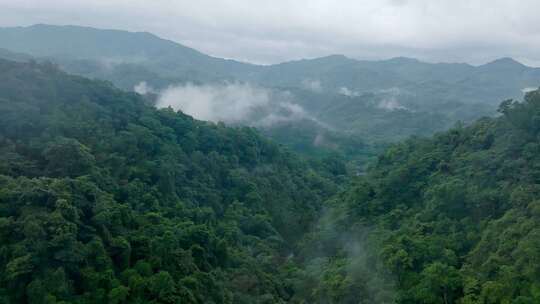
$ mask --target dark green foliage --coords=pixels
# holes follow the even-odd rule
[[[414,138],[394,145],[381,154],[366,175],[355,178],[346,190],[335,194],[348,171],[341,158],[365,147],[362,142],[354,142],[340,154],[323,154],[322,159],[308,163],[259,136],[253,128],[234,128],[198,121],[169,109],[155,110],[141,96],[116,90],[111,84],[66,75],[50,64],[18,63],[0,60],[0,301],[8,303],[404,303],[515,304],[540,303],[540,90],[527,94],[523,102],[504,101],[499,108],[500,118],[483,119],[468,127],[458,126],[431,139]]]
[[[355,292],[355,286],[340,284],[330,287],[337,280],[370,286],[376,289],[367,295],[379,297],[379,302],[388,302],[379,296],[394,287],[394,300],[399,303],[483,303],[540,303],[540,297],[540,146],[539,142],[540,118],[540,90],[527,94],[523,102],[506,101],[500,107],[501,117],[481,120],[469,127],[458,127],[429,139],[412,139],[392,147],[382,154],[366,176],[357,179],[352,187],[332,200],[332,211],[308,244],[317,244],[322,258],[340,258],[347,266],[358,262],[359,256],[343,250],[355,242],[367,251],[366,255],[374,267],[356,271],[343,272],[340,278],[333,274],[334,282],[316,280],[310,286],[311,290],[328,289],[325,295],[330,296],[340,289],[342,295]],[[334,263],[326,263],[318,273],[328,274],[338,272],[342,267]],[[382,276],[382,283],[375,285],[366,280],[370,276]],[[349,303],[342,297],[330,302]],[[363,281],[354,278],[363,274]]]
[[[286,301],[294,294],[291,283],[280,279],[280,269],[296,243],[316,220],[323,201],[337,190],[333,179],[344,171],[339,161],[319,164],[319,174],[300,159],[262,138],[252,128],[230,128],[198,121],[169,109],[157,110],[147,105],[139,95],[119,91],[109,84],[66,75],[50,65],[0,61],[0,301],[14,303],[278,303]]]

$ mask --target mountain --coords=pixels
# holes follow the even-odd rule
[[[513,59],[508,57],[503,57],[505,58],[500,58],[480,66],[479,65],[479,69],[484,71],[493,73],[503,71],[509,72],[516,71],[522,71],[527,69],[528,67]]]
[[[76,26],[56,26],[40,24],[27,27],[0,28],[0,47],[5,47],[13,51],[29,54],[36,57],[52,58],[75,63],[79,60],[94,60],[104,66],[122,64],[139,64],[160,74],[173,77],[187,73],[192,73],[202,78],[224,77],[236,71],[246,72],[250,70],[251,65],[230,60],[215,58],[201,53],[195,50],[145,32],[130,32],[115,30],[105,30]]]
[[[38,26],[0,29],[0,56],[12,59],[0,61],[0,303],[362,303],[527,304],[540,302],[540,107],[539,72],[507,57],[479,66],[448,63],[431,64],[403,57],[377,61],[354,60],[341,55],[262,66],[215,58],[149,34],[64,26]],[[237,114],[245,109],[236,105],[259,97],[251,118],[230,124],[198,120],[171,107],[155,107],[169,85],[190,91],[176,99],[193,99],[198,106],[216,98]],[[131,90],[145,80],[156,91],[142,95]],[[300,156],[260,134],[276,139],[313,158]],[[506,99],[530,90],[521,101]]]
[[[233,128],[197,120],[169,108],[156,110],[142,95],[119,90],[107,82],[68,75],[52,64],[0,60],[0,295],[1,303],[386,303],[535,303],[539,302],[540,220],[539,185],[540,171],[540,90],[528,93],[522,102],[507,100],[498,107],[500,117],[482,119],[468,126],[459,126],[429,138],[413,138],[395,144],[380,154],[368,170],[347,178],[345,164],[335,157],[308,162],[260,136],[255,129],[244,127]]]
[[[133,90],[142,83],[151,89],[155,101],[166,88],[185,85],[208,88],[243,82],[270,91],[269,103],[262,112],[270,116],[281,110],[283,99],[271,96],[288,96],[284,101],[299,108],[305,115],[300,119],[288,117],[281,123],[263,126],[259,124],[262,114],[253,119],[242,119],[240,124],[257,127],[267,135],[296,150],[310,155],[336,153],[348,156],[360,142],[369,151],[373,146],[397,141],[412,136],[427,136],[449,128],[459,122],[467,124],[483,116],[495,116],[498,102],[510,98],[522,98],[523,92],[540,87],[540,69],[528,67],[506,57],[480,66],[459,63],[427,63],[414,59],[401,57],[376,61],[356,60],[338,54],[320,58],[300,60],[265,66],[244,63],[212,57],[185,46],[150,34],[72,26],[35,25],[30,27],[0,28],[0,48],[33,57],[38,61],[52,61],[69,73],[108,81],[125,90]],[[0,56],[14,59],[12,55],[0,52]],[[319,147],[320,138],[325,138],[325,145]],[[286,137],[287,133],[304,135]]]
[[[429,89],[443,84],[446,88],[447,99],[456,99],[467,102],[492,102],[518,96],[523,88],[540,86],[540,69],[528,67],[510,58],[502,58],[477,67],[460,63],[427,63],[414,59],[402,57],[376,61],[355,60],[338,54],[314,59],[293,61],[267,66],[260,66],[212,57],[190,48],[145,32],[131,32],[116,30],[106,30],[76,26],[58,26],[41,24],[26,27],[0,28],[0,48],[39,57],[49,58],[73,69],[84,62],[94,61],[96,65],[95,69],[104,68],[112,69],[119,65],[137,65],[171,81],[182,79],[193,81],[239,80],[255,82],[263,86],[303,88],[310,81],[319,82],[321,89],[328,91],[337,92],[342,88],[361,93],[394,88],[410,91],[425,99]],[[439,96],[428,101],[423,100],[422,103],[439,103]],[[499,87],[505,88],[494,93],[489,91]],[[151,81],[143,77],[138,81]]]
[[[343,164],[333,159],[311,165],[261,136],[252,128],[230,128],[197,120],[170,109],[156,109],[138,94],[123,92],[108,83],[66,74],[51,64],[27,63],[0,60],[0,253],[0,303],[284,303],[297,291],[293,281],[283,279],[296,263],[290,256],[294,256],[295,245],[316,221],[326,199],[337,191],[336,181],[344,178]]]
[[[529,87],[540,87],[540,69],[528,67],[510,59],[502,59],[477,67],[466,64],[452,63],[431,64],[408,58],[396,58],[378,61],[368,61],[356,60],[341,56],[332,56],[323,58],[290,62],[266,67],[259,74],[255,81],[272,85],[283,86],[306,87],[306,80],[319,83],[321,89],[333,92],[340,92],[344,88],[351,92],[361,93],[370,92],[375,93],[381,90],[396,89],[416,95],[416,99],[408,105],[426,107],[431,109],[445,102],[486,103],[495,107],[499,101],[509,98],[522,98],[522,89]]]
[[[351,186],[328,202],[326,211],[301,251],[311,257],[305,260],[305,282],[302,295],[310,303],[539,303],[540,297],[538,290],[540,283],[540,186],[540,144],[538,140],[540,132],[540,90],[526,94],[523,102],[505,101],[499,108],[501,116],[497,118],[484,118],[467,127],[457,127],[428,139],[411,139],[394,145],[381,154],[365,175],[356,178]],[[369,294],[369,300],[357,295]]]

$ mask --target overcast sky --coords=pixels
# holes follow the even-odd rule
[[[513,57],[529,65],[540,66],[540,0],[313,0],[88,0],[0,0],[0,26],[20,26],[38,23],[84,25],[96,27],[150,32],[195,48],[211,55],[258,63],[272,63],[295,59],[340,54],[359,59],[379,59],[400,56],[413,57],[429,61],[483,63],[499,57]]]

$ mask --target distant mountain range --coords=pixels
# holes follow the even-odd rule
[[[321,89],[338,92],[345,90],[356,93],[370,92],[392,88],[399,88],[421,94],[430,94],[444,86],[445,99],[456,99],[469,102],[491,102],[502,99],[521,96],[521,90],[540,86],[540,69],[526,66],[510,58],[502,58],[480,66],[474,66],[462,63],[426,63],[415,59],[400,57],[387,60],[374,61],[356,60],[340,55],[334,55],[314,59],[293,61],[267,66],[256,65],[208,56],[198,51],[175,42],[163,39],[146,32],[131,32],[116,30],[106,30],[76,26],[59,26],[39,24],[27,27],[0,28],[0,47],[15,52],[43,58],[50,58],[69,65],[74,71],[83,74],[99,73],[100,69],[130,65],[137,65],[166,79],[177,80],[181,79],[204,81],[230,79],[255,82],[265,86],[298,87],[305,87],[307,81],[319,83]],[[96,65],[93,69],[89,61]],[[149,81],[141,78],[136,80]]]
[[[191,83],[196,85],[238,82],[251,84],[271,90],[290,93],[293,101],[307,111],[310,122],[301,124],[310,136],[305,142],[292,144],[305,147],[315,142],[321,132],[339,133],[361,137],[369,141],[393,141],[412,135],[427,135],[446,129],[459,120],[469,122],[481,116],[494,114],[499,102],[511,98],[521,99],[523,92],[540,86],[540,69],[526,66],[510,58],[503,58],[478,66],[461,63],[427,63],[414,59],[401,57],[377,61],[356,60],[340,55],[294,61],[265,66],[212,57],[178,43],[144,32],[132,32],[75,26],[40,25],[25,27],[0,28],[0,57],[18,61],[31,59],[53,61],[70,73],[111,81],[118,87],[128,90],[143,82],[158,92],[172,85]],[[279,138],[287,143],[283,136],[289,128],[298,132],[299,126],[288,120],[280,125]],[[276,135],[266,128],[269,136]]]

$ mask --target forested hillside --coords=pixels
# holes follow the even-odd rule
[[[510,58],[503,58],[478,66],[462,63],[429,63],[402,57],[376,61],[358,60],[339,55],[285,62],[280,64],[262,65],[251,64],[209,56],[196,50],[149,33],[99,29],[87,27],[38,24],[33,26],[0,28],[0,49],[0,57],[12,60],[35,60],[41,62],[52,61],[69,73],[91,78],[110,81],[119,88],[130,91],[143,84],[146,89],[141,94],[152,93],[157,100],[170,88],[187,87],[196,91],[213,92],[232,84],[264,92],[269,96],[264,111],[254,118],[247,115],[240,120],[220,117],[225,122],[256,127],[267,136],[305,155],[314,156],[337,154],[362,166],[378,152],[381,145],[405,139],[410,136],[430,136],[436,132],[447,130],[460,121],[468,124],[483,116],[494,116],[499,101],[510,98],[522,98],[524,92],[538,87],[540,80],[540,69],[526,66]],[[284,114],[282,103],[294,106],[297,112]],[[263,115],[269,118],[280,116],[277,122],[260,124]],[[360,158],[349,151],[359,147],[360,141],[364,147]],[[247,113],[258,112],[258,108],[246,102]],[[187,114],[203,119],[196,110]],[[185,106],[176,108],[188,111],[191,107]],[[178,102],[181,96],[171,102]]]
[[[523,102],[505,101],[500,105],[498,118],[484,118],[469,126],[459,126],[430,138],[415,138],[393,145],[380,155],[364,175],[348,179],[345,166],[338,157],[327,157],[308,162],[259,135],[255,129],[199,121],[169,108],[155,109],[144,96],[119,90],[109,83],[66,74],[51,64],[25,63],[0,60],[0,302],[5,303],[434,303],[486,304],[497,303],[530,304],[540,301],[540,90],[527,94]]]
[[[137,94],[121,92],[110,84],[67,75],[52,65],[0,61],[0,303],[281,303],[290,299],[295,291],[282,269],[288,264],[296,243],[317,219],[324,201],[338,189],[335,183],[344,172],[343,164],[331,159],[311,165],[260,136],[252,128],[229,128],[221,124],[202,122],[170,109],[157,110]]]
[[[325,215],[304,245],[311,258],[305,262],[307,289],[317,296],[307,302],[332,303],[468,303],[540,303],[540,297],[540,90],[528,94],[523,102],[504,101],[500,107],[501,117],[481,120],[469,127],[458,127],[429,139],[411,139],[393,146],[380,156],[367,175],[356,179],[353,186],[332,199]],[[367,300],[362,300],[360,295],[367,295]]]

